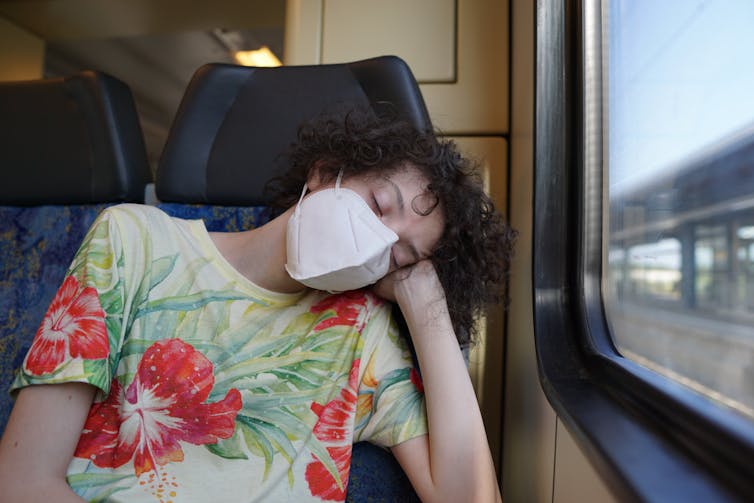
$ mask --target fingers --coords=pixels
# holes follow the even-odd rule
[[[373,291],[379,296],[384,299],[401,304],[400,299],[410,296],[425,295],[434,299],[437,295],[429,295],[438,292],[444,294],[435,269],[431,261],[426,258],[416,263],[393,271],[377,282],[373,287]]]
[[[413,264],[393,271],[389,273],[375,284],[372,288],[373,292],[382,298],[396,303],[396,288],[398,283],[407,279],[412,273],[413,268],[415,264]]]

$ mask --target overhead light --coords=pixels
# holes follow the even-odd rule
[[[280,61],[267,46],[262,46],[260,49],[248,51],[237,51],[234,53],[234,57],[238,64],[246,66],[269,67],[275,67],[283,65]]]

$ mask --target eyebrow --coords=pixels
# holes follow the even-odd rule
[[[405,208],[404,199],[400,189],[389,177],[385,177],[385,179],[393,188],[395,192],[398,205],[400,211],[403,215]],[[409,243],[408,246],[410,252],[414,258],[416,262],[421,261],[421,256],[420,254],[414,245]]]

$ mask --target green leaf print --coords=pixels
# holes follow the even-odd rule
[[[297,346],[307,333],[303,330],[295,332],[286,330],[281,331],[277,324],[280,317],[279,309],[268,308],[261,305],[249,319],[253,322],[247,322],[245,317],[238,320],[234,326],[230,326],[225,330],[216,332],[211,339],[219,345],[228,349],[227,353],[211,359],[220,366],[229,366],[239,362],[248,356],[257,357],[286,353]]]
[[[321,384],[321,378],[322,372],[304,365],[298,365],[298,366],[276,369],[269,372],[282,380],[290,383],[294,385],[296,389],[318,389]]]
[[[80,280],[86,277],[93,281],[97,290],[104,291],[110,287],[111,271],[113,267],[114,255],[110,245],[109,234],[109,222],[105,220],[99,220],[87,233],[71,266],[68,271]]]
[[[327,364],[331,364],[336,359],[331,355],[309,351],[301,351],[277,357],[253,358],[245,360],[226,368],[218,369],[215,375],[216,379],[215,387],[220,387],[224,386],[231,387],[235,386],[234,382],[239,379],[246,378],[251,375],[256,375],[260,373],[270,371],[291,365],[296,365],[305,362],[314,362],[318,361]]]
[[[271,461],[275,453],[279,453],[291,466],[296,455],[296,450],[284,432],[276,425],[245,416],[241,416],[239,422],[244,428],[248,428],[244,435],[248,443],[250,439],[252,442],[247,444],[251,448],[254,441],[261,441],[258,445],[264,447],[265,467],[264,479],[266,479]]]
[[[408,383],[412,385],[409,380],[410,368],[402,368],[400,369],[395,369],[384,376],[380,380],[379,384],[374,396],[374,401],[379,402],[381,395],[390,387],[396,384]]]
[[[220,439],[214,444],[207,444],[206,447],[212,453],[226,459],[248,459],[246,452],[242,447],[240,437],[244,436],[244,427],[237,423],[235,432],[229,439]]]
[[[274,376],[275,385],[271,389],[277,392],[284,392],[315,388],[330,379],[333,363],[348,360],[360,342],[358,333],[346,327],[313,333],[303,329],[293,333],[286,331],[282,335],[268,329],[270,325],[257,330],[257,326],[251,326],[233,329],[233,334],[222,334],[217,337],[218,342],[228,345],[228,340],[236,336],[247,341],[244,345],[237,347],[237,351],[225,358],[215,359],[215,374],[216,380],[213,392],[223,395],[232,387],[243,389],[255,386],[254,377],[264,373]],[[347,356],[343,355],[341,351],[347,351]],[[343,344],[344,339],[350,343]]]
[[[147,302],[150,294],[152,290],[166,279],[173,270],[179,254],[161,257],[154,260],[147,266],[143,276],[143,279],[136,290],[133,300],[132,309],[133,315],[128,317],[128,324],[127,331],[130,332],[132,324],[137,321],[143,307]],[[151,247],[151,240],[148,235],[142,234],[145,247]]]
[[[262,414],[262,411],[279,407],[297,407],[302,406],[306,409],[308,409],[312,401],[320,398],[322,393],[320,387],[307,390],[299,391],[292,391],[285,393],[279,392],[273,393],[260,389],[255,390],[251,388],[251,393],[245,396],[244,403],[244,408],[257,414]]]
[[[115,484],[121,481],[134,478],[134,474],[121,474],[89,472],[74,474],[67,476],[67,481],[71,488],[78,493],[83,493],[88,489]],[[114,488],[105,495],[101,495],[99,498],[100,501],[105,501],[106,497],[119,490],[122,490],[129,486],[132,482],[120,488]]]
[[[298,440],[304,440],[305,445],[322,463],[335,480],[339,480],[339,472],[326,447],[313,435],[311,428],[318,418],[309,408],[312,398],[317,395],[313,389],[310,394],[292,392],[285,396],[266,397],[244,392],[243,408],[236,417],[236,431],[233,437],[207,446],[210,451],[222,457],[233,459],[245,459],[250,455],[265,458],[265,479],[276,455],[281,455],[291,466],[296,455],[296,450],[292,442]],[[292,473],[289,473],[289,479],[292,483]],[[265,399],[272,401],[265,404]]]
[[[121,349],[121,357],[125,358],[132,355],[141,355],[155,342],[152,340],[129,338],[125,343]]]
[[[247,299],[247,296],[234,291],[226,291],[224,292],[207,290],[180,297],[167,297],[148,302],[134,314],[134,319],[141,317],[152,312],[165,310],[176,311],[189,311],[198,309],[209,303],[221,301]]]
[[[236,431],[230,439],[220,441],[207,447],[213,454],[229,459],[248,459],[249,455],[265,458],[265,465],[263,480],[267,478],[276,454],[281,454],[291,467],[297,451],[284,431],[276,425],[251,417],[239,415],[236,419]]]
[[[371,438],[393,438],[398,430],[402,431],[404,437],[414,436],[424,432],[424,422],[421,415],[423,408],[421,404],[423,397],[422,393],[415,392],[415,385],[409,380],[398,379],[398,374],[402,373],[401,369],[388,374],[392,382],[383,384],[382,380],[374,397],[375,405],[383,393],[392,390],[403,398],[399,401],[393,403],[387,414],[382,414],[376,423],[373,418],[370,424]],[[354,426],[357,433],[356,438],[358,440],[372,413],[357,419],[358,423]]]
[[[180,320],[181,313],[177,313],[174,311],[160,311],[147,318],[143,317],[136,321],[142,324],[142,333],[144,328],[148,327],[150,336],[152,340],[160,340],[168,338],[172,338],[176,336],[176,328]],[[169,289],[174,297],[179,297],[187,295],[192,289],[193,285],[193,281],[185,273],[187,271],[197,270],[207,263],[207,260],[200,260],[198,259],[191,262],[188,267],[183,269],[184,273],[175,275],[171,280],[171,284]],[[143,307],[144,301],[137,307],[138,308]]]
[[[196,312],[208,304],[216,302],[225,303],[235,300],[250,300],[248,294],[240,294],[235,284],[229,282],[224,290],[206,290],[196,291],[193,284],[196,278],[201,277],[200,270],[212,262],[207,258],[199,258],[192,261],[178,272],[174,271],[177,256],[166,256],[153,261],[145,275],[150,278],[146,290],[142,284],[137,294],[132,319],[145,324],[144,317],[148,315],[157,315],[158,319],[150,318],[149,325],[157,329],[149,331],[155,333],[155,340],[175,336],[179,332],[182,338],[212,339],[218,330],[222,330],[223,325],[227,326],[227,322],[218,324],[214,318],[209,326],[200,327],[198,316],[204,315]],[[148,301],[152,289],[168,281],[171,283],[165,289],[174,293],[169,297],[161,297],[152,301]],[[226,305],[224,317],[229,316],[229,305]],[[264,306],[264,301],[256,299],[250,299]],[[197,332],[201,328],[205,333]]]
[[[303,311],[281,330],[277,318],[267,319],[262,308],[257,308],[253,318],[256,323],[246,325],[241,323],[216,335],[215,341],[224,346],[237,349],[223,358],[215,359],[215,383],[211,396],[222,396],[232,387],[242,392],[243,406],[237,417],[237,435],[227,441],[215,445],[212,451],[225,456],[253,455],[265,459],[266,473],[278,454],[287,459],[293,455],[292,442],[303,441],[305,447],[318,459],[336,481],[340,478],[337,466],[323,443],[312,434],[312,427],[319,418],[311,409],[312,401],[322,402],[330,389],[336,392],[342,388],[342,382],[348,373],[334,373],[333,364],[351,360],[363,342],[358,332],[350,326],[336,325],[315,331],[310,330],[317,324],[318,315]]]
[[[107,314],[105,318],[105,324],[107,328],[109,351],[108,362],[110,368],[116,368],[119,355],[117,349],[120,339],[121,341],[122,316],[118,315],[114,316]]]
[[[83,359],[83,367],[84,373],[87,377],[87,382],[97,387],[105,389],[109,388],[110,382],[109,367],[101,360],[95,360]]]
[[[148,287],[148,291],[150,291],[165,280],[172,271],[178,258],[177,254],[174,255],[161,257],[153,261],[151,265],[150,271],[147,277],[149,278]]]
[[[108,317],[117,317],[118,319],[122,319],[123,306],[122,280],[119,279],[112,289],[98,292],[101,306],[106,313]]]

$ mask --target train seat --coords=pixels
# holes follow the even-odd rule
[[[346,64],[268,68],[255,68],[218,64],[205,65],[196,72],[186,91],[171,129],[156,175],[156,194],[161,208],[171,215],[194,219],[203,218],[209,231],[230,231],[246,229],[264,222],[265,197],[264,186],[269,179],[285,172],[279,158],[296,136],[298,125],[303,121],[335,108],[350,106],[387,106],[419,128],[431,129],[431,123],[417,84],[407,65],[397,57],[385,56]],[[349,501],[419,501],[407,478],[389,452],[367,443],[359,443],[354,446],[347,496]]]
[[[0,83],[0,231],[0,365],[0,435],[4,429],[13,402],[7,390],[68,267],[89,226],[104,207],[114,203],[143,201],[145,187],[151,178],[143,138],[131,92],[123,82],[103,73],[87,71],[69,77],[32,81]]]

